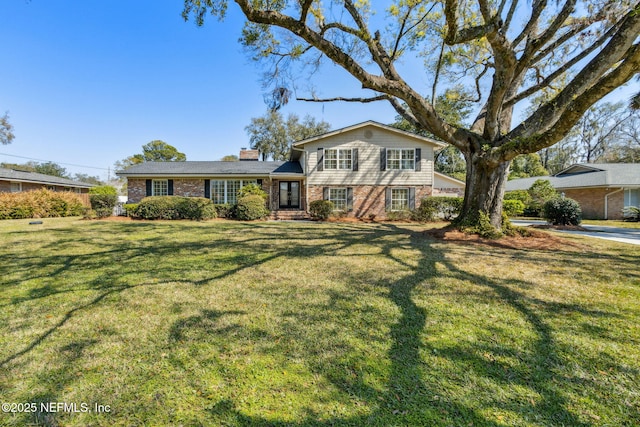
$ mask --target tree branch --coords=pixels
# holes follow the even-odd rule
[[[306,98],[298,97],[295,99],[299,101],[312,102],[334,102],[339,101],[346,102],[350,102],[367,103],[392,99],[389,95],[383,94],[385,95],[381,95],[373,97],[359,97],[347,98],[343,97],[323,98],[319,98],[315,97],[311,98]]]

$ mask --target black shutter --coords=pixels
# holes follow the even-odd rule
[[[206,179],[204,182],[204,197],[208,199],[212,198],[211,197],[210,186],[210,180]]]
[[[410,187],[409,190],[409,209],[415,209],[415,197],[416,191],[415,187]]]
[[[323,171],[324,150],[323,148],[318,148],[317,154],[318,158],[317,165],[317,171]]]
[[[262,187],[263,183],[263,179],[257,179],[257,185],[261,187]]]
[[[390,211],[391,207],[391,200],[392,196],[391,192],[391,188],[386,188],[385,193],[385,209],[386,211]]]
[[[421,158],[422,160],[421,153],[421,148],[416,148],[415,151],[415,171],[421,171]]]
[[[148,197],[152,195],[152,181],[151,179],[147,179],[146,182],[146,196]]]
[[[352,170],[354,171],[358,171],[359,166],[358,163],[358,148],[354,148],[353,150],[352,148]]]
[[[174,191],[173,181],[174,180],[170,179],[168,181],[168,195],[171,196],[173,195]]]
[[[381,148],[380,153],[380,170],[382,171],[386,171],[387,155],[386,148]]]
[[[348,211],[352,211],[353,209],[353,188],[349,187],[348,189],[347,187],[347,209]]]
[[[324,187],[323,190],[323,200],[329,200],[329,187]]]

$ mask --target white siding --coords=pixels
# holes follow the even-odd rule
[[[306,153],[304,168],[308,176],[308,184],[315,185],[433,185],[433,174],[434,146],[419,139],[401,135],[372,126],[368,126],[328,137],[324,139],[306,144],[304,148]],[[338,170],[317,171],[318,148],[328,149],[339,148],[358,148],[358,171]],[[380,170],[380,154],[381,148],[416,149],[421,148],[421,171],[417,172],[413,170]]]

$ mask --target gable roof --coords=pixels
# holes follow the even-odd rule
[[[49,185],[55,185],[69,187],[89,188],[95,186],[92,184],[86,183],[65,178],[58,177],[35,172],[16,170],[12,169],[0,168],[0,180],[16,181],[40,184]]]
[[[445,147],[448,144],[425,137],[374,121],[370,120],[357,124],[342,128],[322,134],[318,135],[293,143],[293,147],[300,147],[306,144],[337,135],[343,133],[349,132],[357,129],[369,126],[374,127],[391,132],[399,134],[406,137],[418,140],[422,142],[437,146],[439,148]]]
[[[602,187],[640,187],[640,163],[618,163],[614,164],[575,164],[567,168],[553,176],[542,176],[517,179],[508,181],[505,187],[507,191],[528,189],[536,180],[541,179],[549,180],[555,189]]]
[[[274,161],[235,161],[231,162],[221,161],[185,161],[181,162],[146,162],[130,166],[124,170],[116,173],[117,175],[125,177],[142,177],[179,176],[183,177],[192,176],[211,176],[220,175],[243,176],[266,176],[272,173],[277,173],[302,174],[302,169],[298,162]]]

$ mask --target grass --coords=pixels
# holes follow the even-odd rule
[[[518,250],[431,240],[420,233],[425,226],[397,224],[358,224],[199,222],[121,222],[48,219],[41,225],[28,225],[28,221],[0,221],[0,403],[62,402],[109,405],[110,412],[70,412],[0,413],[0,425],[130,426],[141,425],[318,426],[632,426],[640,424],[640,247],[568,236],[568,245],[561,251]]]
[[[608,226],[612,227],[631,228],[636,229],[640,228],[640,222],[625,221],[615,220],[583,220],[581,224],[587,225]]]

